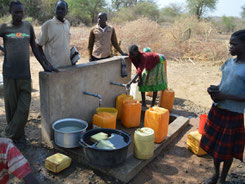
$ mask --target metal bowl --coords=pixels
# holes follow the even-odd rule
[[[72,118],[65,118],[67,119],[62,119],[55,121],[52,125],[52,127],[54,131],[54,136],[55,144],[61,147],[68,148],[74,148],[80,146],[79,142],[81,138],[81,136],[85,133],[88,126],[88,124],[86,121],[78,119]]]

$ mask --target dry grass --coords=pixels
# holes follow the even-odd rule
[[[228,43],[229,35],[219,35],[217,32],[215,27],[209,22],[204,21],[200,22],[193,17],[182,17],[177,20],[171,25],[160,25],[146,18],[142,18],[135,21],[122,23],[124,24],[108,23],[115,28],[118,40],[121,41],[121,48],[127,53],[128,46],[132,44],[137,44],[142,51],[144,47],[150,47],[153,52],[164,54],[167,59],[173,59],[181,61],[181,60],[186,59],[194,62],[197,61],[218,61],[223,60],[228,57]],[[84,26],[72,27],[70,31],[71,33],[71,46],[76,45],[82,58],[86,59],[88,56],[87,47],[89,34],[91,27]],[[35,26],[35,31],[37,37],[40,31],[40,26]],[[0,44],[2,44],[2,39],[0,39]]]

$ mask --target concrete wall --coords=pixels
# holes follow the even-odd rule
[[[125,88],[117,86],[111,85],[110,82],[126,83],[130,80],[131,72],[131,64],[127,56],[126,59],[128,76],[123,78],[121,76],[121,57],[117,56],[112,58],[94,62],[90,62],[73,66],[62,68],[59,73],[51,72],[53,73],[43,72],[39,72],[40,91],[41,111],[42,119],[41,123],[42,127],[42,136],[48,144],[52,145],[51,141],[53,138],[52,123],[57,120],[64,118],[78,118],[87,121],[91,125],[92,117],[99,105],[99,100],[95,97],[84,95],[83,91],[100,94],[102,97],[102,106],[107,107],[115,107],[116,97],[125,92]]]

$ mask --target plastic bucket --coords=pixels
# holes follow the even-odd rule
[[[199,117],[200,121],[199,122],[199,129],[198,130],[200,134],[204,134],[204,128],[207,118],[207,114],[201,114]]]

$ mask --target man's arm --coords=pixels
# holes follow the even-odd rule
[[[129,89],[132,83],[135,82],[138,77],[140,77],[140,74],[136,74],[133,78],[134,79],[132,79],[126,84],[126,88],[128,88]]]
[[[40,53],[39,48],[37,46],[37,44],[36,44],[34,39],[30,39],[33,41],[30,41],[30,46],[31,44],[32,51],[34,55],[41,65],[43,67],[44,71],[48,72],[57,71],[58,71],[58,70],[54,68],[50,65],[48,66],[44,59]]]
[[[117,38],[115,31],[114,27],[113,29],[112,27],[112,35],[111,40],[112,44],[117,51],[122,55],[126,55],[125,56],[129,54],[124,53],[121,49],[118,43]]]
[[[93,28],[90,32],[88,43],[88,47],[89,61],[91,61],[92,57],[92,55],[94,43],[95,35],[94,37]]]
[[[43,51],[43,50],[42,46],[41,46],[37,44],[36,44],[38,51],[42,58],[46,66],[47,66],[53,71],[59,72],[58,71],[58,69],[54,68],[51,64],[47,59]]]

